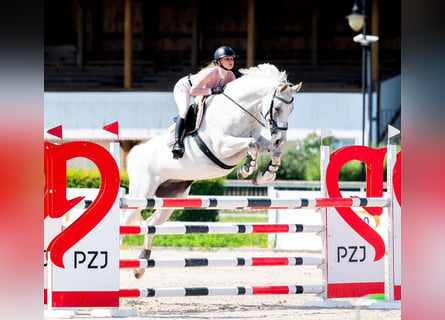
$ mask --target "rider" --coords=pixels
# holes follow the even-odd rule
[[[176,159],[182,158],[184,151],[184,146],[183,141],[185,134],[185,119],[190,103],[190,96],[196,96],[201,95],[205,96],[219,94],[223,93],[225,85],[236,78],[234,74],[231,70],[234,65],[235,52],[230,46],[221,46],[214,52],[214,59],[211,63],[196,74],[190,74],[180,79],[176,84],[173,92],[175,101],[178,108],[178,117],[176,122],[175,139],[175,143],[172,148],[173,158]]]

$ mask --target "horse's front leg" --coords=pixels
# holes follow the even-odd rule
[[[249,146],[245,162],[243,166],[239,168],[237,173],[238,179],[245,179],[254,172],[257,168],[258,162],[257,164],[258,155],[265,153],[276,152],[277,149],[273,146],[269,140],[262,136],[260,136],[259,139],[253,141]]]
[[[239,179],[244,179],[253,173],[257,168],[257,160],[260,153],[281,152],[280,150],[273,146],[267,138],[261,136],[257,139],[250,137],[235,137],[227,135],[221,141],[222,143],[215,150],[220,159],[226,159],[240,152],[240,150],[247,150],[247,154],[245,164],[238,169],[237,175]]]
[[[258,151],[259,145],[258,141],[251,137],[237,137],[230,135],[225,135],[218,143],[214,145],[215,155],[220,159],[227,159],[238,156],[242,151],[242,153],[247,151],[247,157],[245,165],[240,168],[238,172],[238,178],[243,179],[253,173],[257,166]]]
[[[250,146],[248,149],[246,159],[244,164],[238,169],[237,174],[238,179],[244,179],[246,178],[254,172],[257,168],[257,164],[258,154],[259,156],[258,148],[255,146]]]
[[[253,178],[252,181],[254,185],[258,185],[273,181],[274,181],[276,177],[276,173],[281,163],[281,151],[282,150],[278,149],[271,153],[271,159],[266,167],[262,172],[258,172]]]

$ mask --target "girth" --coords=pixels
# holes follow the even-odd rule
[[[203,153],[211,160],[217,165],[223,169],[232,169],[237,165],[228,165],[219,160],[210,150],[205,143],[201,138],[198,133],[199,132],[193,132],[191,135],[195,140],[198,146]]]

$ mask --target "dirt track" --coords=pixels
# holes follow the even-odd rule
[[[316,296],[307,294],[299,295],[235,296],[174,297],[126,299],[121,299],[121,309],[136,311],[138,316],[126,318],[131,320],[200,319],[272,319],[276,320],[289,319],[320,319],[324,320],[341,319],[393,320],[401,319],[401,310],[371,310],[365,306],[357,310],[356,305],[359,299],[351,299],[352,307],[346,308],[327,308],[305,307],[305,302],[322,300]],[[133,277],[132,270],[128,269],[121,270],[121,288],[142,288],[214,286],[255,286],[303,284],[317,285],[322,283],[322,272],[314,266],[295,266],[293,267],[208,267],[186,268],[155,268],[147,269],[146,273],[142,279],[138,280]],[[317,253],[308,253],[254,249],[218,249],[205,251],[197,250],[175,250],[159,248],[154,248],[152,255],[153,259],[205,257],[214,258],[273,256],[317,256]],[[139,253],[139,249],[121,250],[121,259],[135,259]],[[82,309],[76,318],[85,319],[105,319],[100,317],[91,317],[91,310]]]

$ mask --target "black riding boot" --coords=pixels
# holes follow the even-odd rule
[[[185,119],[183,118],[178,118],[176,123],[175,136],[175,143],[172,148],[173,158],[176,159],[182,158],[184,153],[184,146],[183,141],[185,134]]]

